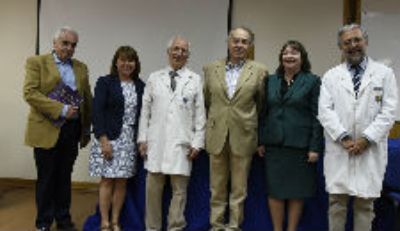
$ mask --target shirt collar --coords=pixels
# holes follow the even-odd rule
[[[65,61],[64,62],[60,60],[55,52],[53,50],[52,54],[54,58],[56,64],[67,64],[72,65],[72,60],[70,59],[68,59]]]
[[[172,67],[168,65],[166,69],[167,69],[168,76],[170,72],[173,71],[177,73],[178,74],[174,77],[182,77],[184,72],[186,68],[184,65],[182,68],[181,68],[175,71]]]
[[[225,66],[226,70],[226,71],[235,70],[239,70],[244,66],[245,62],[245,60],[241,60],[240,62],[239,60],[239,63],[234,64],[229,61],[227,61]]]
[[[357,65],[353,65],[348,62],[346,64],[347,68],[349,71],[355,68],[355,66],[359,66],[357,67],[361,68],[362,71],[365,71],[367,67],[368,62],[368,58],[366,57],[364,57],[362,61]]]

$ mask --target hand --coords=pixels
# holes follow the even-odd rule
[[[351,154],[355,155],[359,155],[364,153],[364,151],[368,148],[369,144],[369,142],[366,138],[362,137],[358,139],[355,142],[354,148],[351,150]]]
[[[257,153],[260,157],[264,157],[266,151],[265,150],[265,146],[264,145],[260,145],[257,149]]]
[[[113,156],[112,153],[112,146],[107,137],[105,136],[101,136],[100,139],[101,153],[102,153],[104,158],[107,160],[111,160]]]
[[[78,116],[78,109],[80,109],[76,106],[68,105],[68,109],[65,117],[67,119],[77,118]]]
[[[191,160],[195,160],[193,159],[197,158],[198,154],[199,154],[199,150],[195,148],[191,147],[188,154],[188,159]]]
[[[342,139],[340,143],[341,143],[342,147],[345,148],[348,152],[349,150],[349,154],[350,154],[352,149],[354,148],[355,142],[350,138],[346,138]]]
[[[142,142],[144,143],[139,143],[139,152],[141,156],[143,159],[147,159],[147,151],[148,147],[147,142]]]
[[[315,163],[317,162],[319,158],[319,154],[318,153],[313,151],[309,151],[307,155],[308,155],[308,159],[307,162],[311,163]]]

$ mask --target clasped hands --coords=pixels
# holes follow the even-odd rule
[[[354,140],[349,137],[346,137],[342,139],[340,143],[341,143],[342,147],[346,149],[350,155],[361,155],[367,149],[369,145],[369,141],[364,137],[359,138],[355,140]]]
[[[147,154],[148,146],[147,142],[140,142],[139,145],[139,152],[141,156],[143,159],[147,159]],[[193,147],[190,147],[187,156],[189,160],[193,160],[196,159],[200,151],[200,150]]]

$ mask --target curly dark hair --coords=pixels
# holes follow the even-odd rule
[[[113,57],[110,70],[110,74],[118,76],[118,72],[116,64],[116,63],[119,57],[120,58],[126,59],[130,61],[135,61],[135,69],[130,76],[131,79],[135,79],[139,78],[139,74],[141,70],[141,66],[139,58],[136,50],[133,48],[129,46],[120,46],[116,51]]]
[[[284,68],[282,62],[282,58],[284,50],[289,46],[294,49],[300,52],[301,58],[301,71],[306,72],[310,72],[311,70],[311,64],[308,57],[308,54],[305,48],[299,41],[293,40],[288,40],[283,46],[280,51],[279,58],[279,65],[277,69],[276,68],[276,73],[279,75],[284,75]]]

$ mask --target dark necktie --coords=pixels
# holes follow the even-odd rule
[[[359,88],[361,84],[361,72],[362,70],[360,66],[359,65],[355,65],[351,67],[355,70],[354,71],[353,78],[352,79],[354,87],[354,91],[357,97],[359,90]]]
[[[171,81],[170,82],[171,87],[172,91],[175,91],[176,87],[176,81],[175,77],[178,76],[177,72],[175,71],[170,71],[169,73]]]

